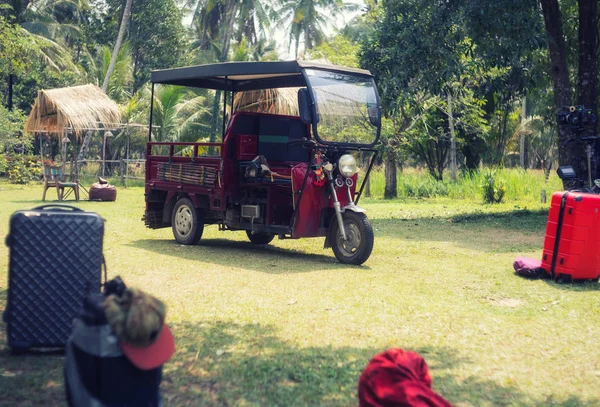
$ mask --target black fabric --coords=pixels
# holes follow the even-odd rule
[[[104,301],[106,297],[102,294],[95,294],[87,296],[84,300],[83,308],[81,314],[81,318],[84,323],[89,326],[97,326],[104,325],[108,323],[104,312],[103,305]]]
[[[105,404],[111,406],[125,405],[130,406],[158,406],[160,397],[159,390],[162,375],[162,367],[146,371],[140,370],[133,366],[125,356],[113,357],[100,357],[86,353],[74,344],[71,344],[79,378],[90,395]]]
[[[288,141],[301,139],[307,137],[306,126],[298,120],[282,117],[260,116],[259,133],[258,154],[265,156],[268,161],[308,161],[308,150],[301,145],[289,145]]]
[[[7,342],[12,349],[25,349],[35,347],[64,347],[71,331],[73,320],[78,314],[86,294],[100,292],[104,222],[97,214],[80,211],[52,210],[39,209],[28,211],[19,211],[13,214],[10,220],[10,232],[6,242],[10,244],[7,313]]]

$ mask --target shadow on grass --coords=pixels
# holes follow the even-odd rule
[[[547,210],[515,210],[495,213],[478,211],[450,216],[412,217],[384,219],[370,219],[375,231],[375,235],[403,239],[409,241],[435,241],[450,242],[462,247],[473,250],[493,253],[502,252],[512,252],[517,253],[541,250],[543,241],[543,234],[547,220]]]
[[[357,379],[371,357],[384,349],[369,348],[299,347],[277,337],[275,328],[256,324],[243,325],[230,322],[206,322],[191,324],[178,324],[171,326],[178,338],[178,353],[165,369],[166,379],[163,387],[168,405],[215,405],[252,404],[268,406],[312,405],[357,406]],[[414,350],[425,358],[430,367],[433,379],[434,389],[453,403],[466,402],[470,405],[492,405],[496,406],[521,405],[543,405],[580,406],[596,405],[600,400],[586,402],[572,394],[566,401],[555,401],[551,398],[543,400],[533,399],[513,385],[504,385],[472,375],[465,380],[457,380],[448,370],[459,370],[471,361],[450,348],[423,347]]]
[[[333,254],[329,255],[312,254],[290,249],[281,248],[271,245],[262,246],[253,244],[249,242],[234,241],[225,239],[202,239],[198,245],[184,247],[172,240],[143,239],[132,242],[129,246],[146,250],[165,255],[233,267],[248,269],[275,274],[295,273],[326,269],[339,269],[354,268],[369,269],[368,265],[354,266],[339,263]],[[322,241],[314,241],[317,245],[322,246]]]
[[[278,337],[275,327],[256,324],[242,324],[220,321],[172,324],[171,328],[177,340],[177,353],[165,366],[162,387],[165,406],[217,406],[240,405],[283,406],[357,406],[357,380],[371,357],[385,349],[369,348],[300,347]],[[477,406],[482,405],[507,406],[596,406],[600,400],[583,400],[575,395],[553,396],[540,400],[531,397],[512,384],[501,384],[473,375],[459,381],[450,371],[459,371],[472,362],[450,347],[426,347],[412,349],[424,357],[430,367],[434,389],[451,402]],[[32,354],[14,356],[4,346],[0,351],[0,406],[59,406],[65,404],[62,371],[64,358],[60,356]]]

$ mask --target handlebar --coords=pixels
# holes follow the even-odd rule
[[[310,144],[317,145],[317,144],[314,140],[303,137],[304,138],[300,139],[288,141],[288,145],[297,145],[299,144],[306,145]]]

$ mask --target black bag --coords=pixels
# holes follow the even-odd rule
[[[6,242],[9,248],[8,299],[3,318],[6,324],[8,345],[14,350],[22,350],[37,347],[64,347],[72,330],[73,319],[78,315],[84,298],[87,294],[100,292],[103,259],[102,250],[104,227],[103,219],[97,214],[86,212],[78,208],[66,205],[51,204],[16,212],[10,217],[10,230]]]
[[[162,366],[149,370],[139,370],[123,355],[118,341],[106,319],[103,306],[106,295],[113,294],[120,295],[126,287],[118,277],[105,285],[105,294],[94,294],[85,298],[81,314],[74,322],[74,329],[67,343],[64,370],[66,396],[69,406],[105,406],[152,407],[161,405],[160,386],[162,375]]]

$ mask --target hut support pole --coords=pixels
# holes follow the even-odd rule
[[[67,144],[66,142],[67,138],[67,131],[65,128],[64,135],[61,141],[62,145],[61,144],[62,150],[62,174],[64,175],[66,171],[66,164]]]
[[[127,143],[126,150],[125,169],[125,187],[127,187],[128,173],[129,154],[130,148],[130,135],[128,129],[126,129],[127,133]]]

